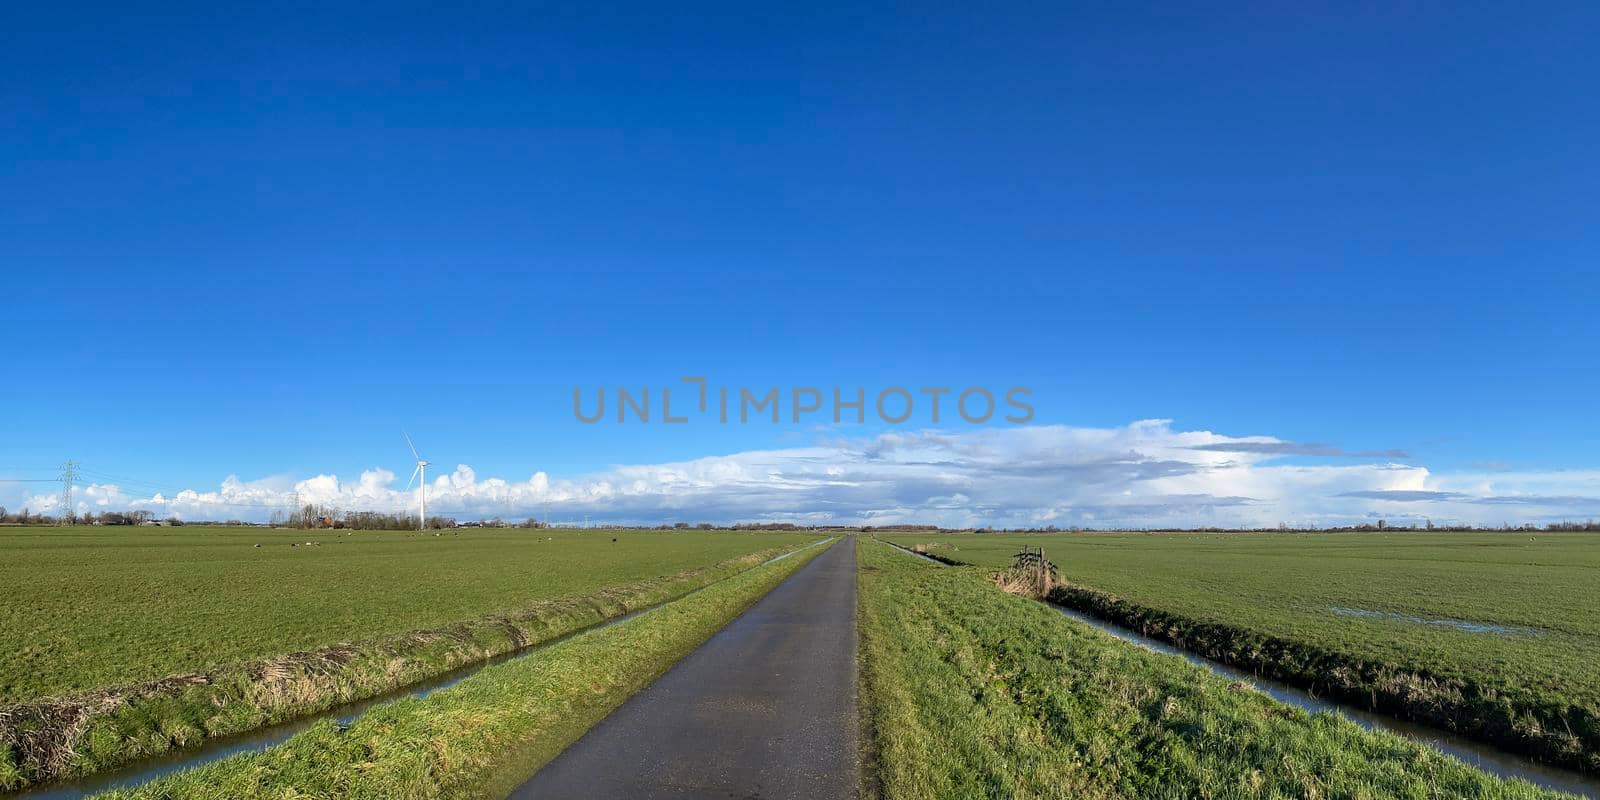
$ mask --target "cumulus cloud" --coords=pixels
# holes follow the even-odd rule
[[[540,471],[523,478],[480,477],[468,464],[429,478],[429,510],[464,519],[498,516],[647,523],[782,520],[822,524],[895,524],[1093,527],[1339,525],[1385,518],[1398,525],[1429,518],[1439,523],[1497,524],[1600,516],[1600,471],[1434,473],[1425,467],[1397,462],[1381,451],[1363,463],[1311,464],[1282,462],[1313,447],[1262,437],[1231,437],[1207,431],[1176,431],[1168,420],[1147,420],[1110,428],[1043,425],[961,431],[898,431],[871,437],[825,438],[804,446],[749,451],[667,463],[618,466],[591,474],[556,478]],[[406,511],[415,508],[415,494],[388,469],[373,468],[350,480],[326,473],[297,480],[226,478],[216,490],[141,495],[111,483],[90,485],[80,494],[79,511],[140,508],[190,519],[268,519],[274,510],[287,511],[297,500],[347,511]],[[40,495],[31,508],[50,513],[52,496]]]

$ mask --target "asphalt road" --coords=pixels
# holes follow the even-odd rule
[[[763,798],[855,798],[858,784],[855,599],[855,548],[853,538],[844,537],[788,579],[647,688],[634,696],[514,792],[512,798]]]

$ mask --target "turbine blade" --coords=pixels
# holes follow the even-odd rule
[[[405,489],[409,490],[417,478],[422,468],[420,464],[415,469]]]
[[[417,452],[409,436],[409,434],[403,431],[403,435],[405,436],[408,446],[416,459],[420,461],[420,456]]]

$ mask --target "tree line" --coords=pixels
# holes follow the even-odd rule
[[[71,515],[65,522],[69,524],[130,525],[137,525],[156,520],[156,515],[152,512],[145,510],[89,512]],[[0,524],[28,525],[33,524],[59,524],[63,521],[60,517],[42,514],[33,514],[27,507],[13,514],[0,505]],[[165,521],[168,525],[183,525],[183,521],[173,517]]]
[[[281,510],[273,513],[270,524],[274,526],[307,529],[390,530],[415,530],[418,526],[416,516],[405,513],[390,513],[370,511],[341,511],[329,505],[307,504],[285,515]],[[541,528],[547,526],[531,518],[515,523],[506,522],[497,517],[480,521],[461,523],[452,517],[436,515],[427,518],[424,527],[431,530],[447,529],[465,526],[497,528]]]
[[[1590,519],[1583,521],[1562,521],[1541,525],[1531,524],[1492,526],[1425,523],[1396,526],[1383,521],[1338,527],[1298,527],[1283,523],[1275,528],[1240,528],[1208,527],[1176,529],[1129,528],[1116,530],[1170,530],[1177,532],[1238,533],[1278,531],[1315,533],[1428,531],[1433,532],[1600,532],[1600,521]],[[771,521],[728,524],[679,522],[651,526],[604,523],[597,527],[664,530],[823,531],[985,533],[997,532],[1028,533],[1090,532],[1112,530],[1073,527],[953,528],[914,524],[873,526],[808,525]],[[342,511],[327,505],[307,504],[294,511],[273,511],[270,526],[309,529],[326,528],[359,530],[417,530],[417,518],[411,514],[364,511]],[[66,523],[120,526],[153,523],[172,525],[214,525],[241,526],[251,524],[238,520],[186,521],[174,516],[161,520],[152,511],[138,510],[79,513],[67,518]],[[551,526],[532,518],[511,522],[498,517],[462,522],[452,517],[436,515],[427,518],[425,528],[435,530],[462,527],[538,529]],[[0,525],[52,525],[64,522],[59,516],[33,513],[28,507],[13,513],[0,505]]]

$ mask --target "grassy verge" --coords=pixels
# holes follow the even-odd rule
[[[527,657],[490,667],[456,686],[421,699],[408,698],[378,707],[342,731],[332,723],[320,724],[267,751],[231,758],[153,782],[137,789],[106,793],[106,798],[285,798],[289,797],[410,798],[503,796],[633,694],[647,685],[825,548],[815,547],[789,558],[744,572],[634,619],[561,642]]]
[[[1600,674],[1592,655],[1600,649],[1600,537],[1589,534],[1516,534],[1399,532],[1379,534],[1150,534],[965,535],[895,539],[908,546],[922,545],[941,558],[994,567],[1007,566],[1020,547],[1043,546],[1069,584],[1050,599],[1203,655],[1356,705],[1465,735],[1551,763],[1600,774]]]
[[[1504,781],[1393,735],[1372,733],[1331,715],[1309,715],[1177,659],[1150,653],[1074,622],[1043,604],[1005,594],[988,582],[986,568],[939,569],[869,541],[860,544],[864,707],[869,709],[874,778],[884,798],[1448,798],[1556,798],[1561,796],[1517,781]]]
[[[1360,658],[1344,652],[1229,625],[1199,621],[1177,613],[1146,607],[1093,589],[1071,585],[1054,588],[1048,599],[1178,646],[1202,656],[1309,689],[1318,694],[1470,736],[1551,763],[1600,773],[1600,714],[1594,709],[1560,700],[1553,696],[1511,691],[1462,678]]]
[[[12,790],[62,777],[85,775],[209,738],[239,733],[374,696],[476,662],[570,633],[616,616],[670,600],[747,570],[787,548],[777,548],[730,559],[715,565],[574,597],[547,600],[519,611],[363,642],[335,645],[122,688],[0,707],[0,789]]]

